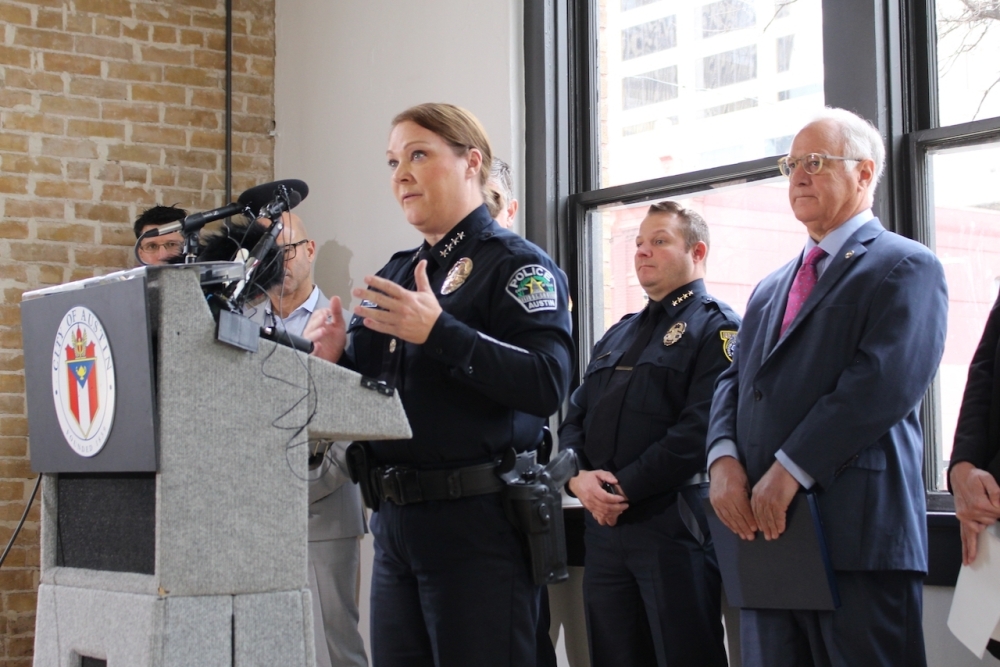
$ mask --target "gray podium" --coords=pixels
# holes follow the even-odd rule
[[[152,414],[142,413],[143,383],[126,387],[125,379],[142,374],[142,352],[119,360],[113,326],[106,326],[110,351],[115,352],[116,412],[107,445],[96,455],[71,454],[65,463],[39,463],[43,472],[41,558],[34,664],[39,667],[311,666],[315,664],[307,573],[307,439],[341,440],[410,437],[409,427],[400,400],[362,387],[357,374],[262,339],[256,354],[232,348],[215,341],[215,324],[201,291],[198,272],[177,267],[149,267],[78,285],[26,294],[22,319],[54,302],[53,313],[64,312],[66,298],[86,303],[110,285],[145,297],[146,330],[132,300],[114,294],[91,310],[102,320],[122,313],[148,341]],[[54,442],[51,421],[41,416],[58,395],[58,372],[31,372],[31,357],[61,350],[44,323],[29,335],[25,322],[25,352],[33,467],[37,448],[63,458],[69,442]],[[143,453],[152,447],[155,465],[143,467]],[[133,456],[125,470],[111,459]],[[85,413],[80,396],[73,394],[74,410]],[[149,423],[154,437],[138,428]],[[122,414],[127,407],[142,414]]]

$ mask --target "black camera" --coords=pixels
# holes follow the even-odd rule
[[[568,580],[566,544],[561,492],[563,485],[579,472],[576,454],[571,450],[560,451],[547,465],[539,465],[534,452],[504,458],[497,472],[506,485],[503,495],[504,507],[510,519],[526,538],[533,580],[536,585],[559,583]]]

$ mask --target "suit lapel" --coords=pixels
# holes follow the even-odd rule
[[[826,296],[831,290],[867,251],[866,244],[885,231],[878,220],[874,218],[860,228],[845,242],[836,255],[831,258],[829,263],[816,285],[782,338],[775,341],[773,348],[768,347],[772,352],[791,336],[809,314]],[[798,268],[797,262],[789,280],[787,274],[781,282],[784,290],[781,311],[777,318],[777,327],[769,326],[768,336],[776,338],[780,332],[780,326],[784,311],[784,304]],[[772,323],[776,314],[772,313]]]

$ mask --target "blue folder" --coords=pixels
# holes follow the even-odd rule
[[[744,540],[730,530],[719,520],[707,498],[704,504],[728,602],[732,606],[751,609],[813,610],[830,611],[840,607],[839,594],[825,539],[817,500],[814,494],[800,492],[795,496],[786,513],[786,530],[775,540],[767,541],[760,531],[752,541]]]

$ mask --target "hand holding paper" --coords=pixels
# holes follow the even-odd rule
[[[977,557],[971,565],[964,565],[960,572],[947,624],[952,633],[971,651],[981,659],[985,652],[988,641],[992,638],[1000,640],[1000,544],[1000,539],[997,535],[997,528],[995,524],[980,533]]]

